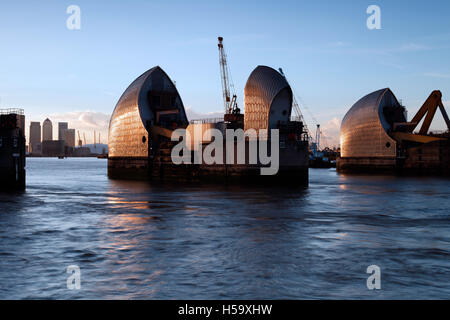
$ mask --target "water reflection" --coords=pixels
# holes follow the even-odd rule
[[[449,184],[444,180],[340,175],[331,170],[311,170],[309,188],[303,189],[207,185],[159,185],[142,182],[108,180],[106,176],[106,162],[69,159],[63,162],[46,162],[36,159],[29,162],[29,187],[26,194],[16,197],[0,196],[0,298],[159,298],[179,299],[224,298],[256,299],[261,298],[414,298],[447,297],[450,293],[450,284],[443,284],[442,279],[450,276]],[[383,269],[384,292],[368,292],[365,286],[366,269],[369,264],[379,264]],[[67,291],[65,266],[79,264],[83,275],[83,288],[80,292]],[[55,179],[47,179],[51,173]]]

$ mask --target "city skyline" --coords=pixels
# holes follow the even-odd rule
[[[40,3],[22,1],[3,5],[0,14],[0,34],[8,45],[0,53],[0,58],[5,64],[0,79],[1,107],[20,107],[25,108],[27,124],[31,121],[43,121],[46,117],[60,121],[74,122],[81,132],[100,132],[106,141],[110,115],[127,84],[149,68],[158,65],[162,66],[175,81],[190,119],[215,116],[223,111],[216,36],[223,36],[238,97],[239,106],[243,107],[243,88],[252,69],[259,65],[267,65],[276,69],[282,67],[297,96],[302,98],[300,106],[310,130],[315,131],[314,116],[332,145],[337,143],[340,124],[345,113],[355,102],[367,93],[389,86],[408,109],[410,115],[414,114],[434,89],[442,90],[445,107],[450,105],[450,67],[442,63],[440,58],[449,55],[450,26],[445,15],[450,6],[447,1],[436,1],[433,6],[417,1],[376,1],[381,10],[381,30],[369,30],[366,25],[368,1],[341,1],[337,3],[285,1],[280,3],[261,2],[215,2],[197,1],[189,4],[179,1],[167,3],[140,1],[121,3],[76,1],[81,11],[81,30],[70,30],[66,27],[67,9],[71,2],[63,1]],[[431,129],[444,129],[442,118],[438,115]],[[217,15],[224,11],[234,19],[217,19]],[[147,12],[159,12],[151,18],[147,18]],[[128,16],[134,16],[136,23],[129,23]],[[92,134],[87,134],[88,140],[93,140]]]
[[[87,144],[94,144],[94,134],[96,134],[96,144],[101,143],[108,144],[102,139],[106,136],[102,136],[101,131],[82,131],[77,128],[73,128],[68,121],[62,121],[54,122],[49,118],[47,118],[43,121],[26,121],[26,127],[27,144],[32,143],[31,131],[31,127],[35,124],[40,124],[40,142],[47,141],[65,140],[65,133],[62,133],[64,139],[60,139],[60,131],[59,124],[66,124],[69,126],[64,131],[74,130],[73,134],[75,134],[74,136],[75,142],[74,146],[77,147],[78,145],[78,132],[79,132],[84,146],[84,135],[86,138]],[[51,130],[51,135],[45,133],[45,122],[50,120],[49,125],[52,125],[46,130]],[[90,142],[92,139],[92,143]]]
[[[63,147],[64,146],[71,148],[75,148],[92,145],[91,143],[87,143],[88,140],[85,133],[79,133],[79,130],[69,127],[69,122],[58,122],[54,127],[52,121],[47,117],[42,123],[34,121],[30,121],[29,126],[29,137],[27,141],[27,149],[30,154],[37,156],[44,155],[45,142],[51,142],[64,141]],[[105,145],[101,143],[101,133],[93,132],[96,134],[95,143],[98,145]],[[57,134],[58,135],[53,135],[54,128],[56,128]],[[58,139],[52,139],[54,136]],[[47,144],[47,150],[49,145],[53,144]],[[81,138],[81,146],[79,143]]]

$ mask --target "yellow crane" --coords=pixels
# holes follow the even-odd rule
[[[412,133],[424,116],[425,119],[420,129],[419,134],[422,135],[426,135],[430,127],[432,121],[436,112],[438,107],[440,109],[445,121],[447,125],[448,130],[450,130],[450,121],[442,102],[442,93],[438,90],[434,90],[430,95],[411,121],[409,131]]]
[[[444,139],[427,134],[437,109],[439,108],[449,131],[450,131],[450,120],[442,102],[442,94],[440,90],[435,90],[430,95],[418,111],[410,122],[394,123],[394,131],[390,133],[393,138],[400,142],[407,141],[426,143],[437,140],[442,140]],[[422,120],[423,118],[424,120],[417,134],[413,132]]]

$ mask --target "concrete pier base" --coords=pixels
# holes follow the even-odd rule
[[[424,144],[420,146],[408,149],[404,152],[404,156],[392,157],[342,157],[337,159],[337,171],[345,173],[357,172],[360,173],[391,173],[411,175],[431,175],[450,176],[450,141],[446,140],[441,140]]]
[[[280,167],[277,175],[261,175],[260,167],[248,165],[207,165],[185,164],[177,165],[169,163],[161,163],[155,164],[150,169],[148,159],[142,159],[110,158],[108,162],[108,178],[115,179],[144,180],[164,182],[201,182],[212,183],[267,184],[308,185],[308,167],[288,166]]]
[[[348,173],[352,172],[369,173],[371,172],[376,173],[394,173],[396,169],[397,162],[395,157],[387,157],[383,158],[371,157],[347,157],[343,158],[338,158],[336,167],[338,172]]]

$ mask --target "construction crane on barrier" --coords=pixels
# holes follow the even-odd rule
[[[312,135],[310,135],[310,139],[311,143],[316,143],[317,150],[318,148],[319,150],[320,140],[321,138],[325,140],[325,144],[328,145],[328,142],[325,135],[320,127],[320,125],[317,120],[312,113],[305,102],[303,100],[301,97],[298,97],[302,107],[307,111],[310,117],[316,126],[316,133],[315,140],[312,139]]]
[[[441,138],[428,134],[429,128],[437,110],[439,107],[449,132],[450,130],[450,120],[442,101],[442,94],[440,90],[435,90],[430,95],[415,115],[411,121],[394,123],[394,130],[389,134],[395,139],[403,143],[407,142],[426,143],[436,140],[441,140]],[[423,121],[418,133],[414,133],[414,131],[422,120]]]
[[[413,118],[409,124],[409,132],[413,132],[423,118],[425,118],[419,132],[420,135],[426,135],[430,127],[431,123],[438,108],[439,108],[445,121],[448,130],[450,130],[450,120],[442,102],[442,93],[438,90],[434,90]]]
[[[237,104],[237,96],[235,93],[234,86],[229,69],[227,61],[227,56],[223,46],[223,37],[218,37],[219,58],[221,74],[221,78],[223,95],[225,111],[225,114],[239,114],[240,110]]]
[[[312,146],[318,150],[320,145],[320,141],[321,135],[325,142],[328,146],[328,143],[325,136],[320,128],[320,125],[315,117],[314,117],[304,101],[300,98],[299,98],[302,103],[302,105],[308,112],[311,118],[316,126],[316,130],[315,139],[313,139],[312,135],[308,128],[307,124],[304,118],[297,100],[295,92],[293,92],[293,105],[295,116],[303,122],[305,130],[307,133],[310,144],[315,143],[315,146]],[[279,71],[286,80],[291,87],[292,90],[294,91],[282,69],[283,68],[279,68]]]
[[[295,94],[293,94],[293,102],[292,102],[294,110],[295,116],[303,123],[304,127],[305,130],[308,136],[308,140],[310,141],[312,140],[312,136],[308,128],[306,121],[305,121],[302,113],[297,101]],[[290,86],[290,84],[281,67],[280,69],[279,67],[279,71],[286,81]],[[291,89],[293,90],[292,87],[291,85]]]

